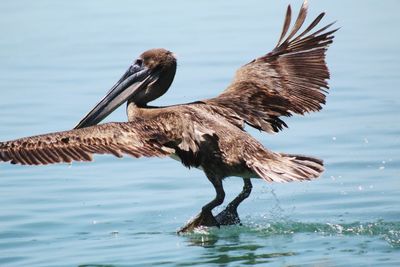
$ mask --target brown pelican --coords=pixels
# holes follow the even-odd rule
[[[161,96],[168,90],[174,78],[177,64],[173,53],[164,49],[153,49],[145,52],[139,56],[100,102],[83,118],[73,130],[34,136],[0,143],[0,161],[9,162],[13,164],[34,165],[78,161],[91,161],[93,154],[112,154],[121,158],[125,153],[134,157],[170,156],[181,161],[187,167],[201,168],[217,192],[214,199],[201,208],[201,212],[183,227],[180,232],[190,231],[199,226],[214,226],[234,224],[240,222],[237,210],[238,205],[249,196],[252,189],[251,178],[261,178],[268,182],[286,182],[310,180],[319,177],[324,170],[322,160],[308,156],[271,152],[244,130],[245,124],[269,133],[275,133],[287,126],[281,118],[320,110],[325,102],[325,97],[328,87],[329,72],[325,61],[325,54],[336,30],[326,31],[332,24],[310,33],[318,25],[325,13],[320,14],[303,32],[299,33],[307,15],[307,2],[305,1],[291,30],[291,9],[289,4],[284,23],[283,30],[276,47],[269,53],[250,62],[239,69],[230,85],[217,97],[186,104],[161,107],[148,106],[148,103]],[[214,217],[211,210],[223,203],[225,195],[222,182],[228,176],[242,177],[244,183],[243,190],[221,213]],[[128,122],[97,124],[126,101]]]

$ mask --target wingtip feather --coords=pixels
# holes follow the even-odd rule
[[[278,47],[281,43],[281,42],[286,35],[288,30],[290,27],[291,22],[291,18],[292,10],[290,5],[288,5],[286,13],[283,27],[280,38],[279,39],[277,45]]]

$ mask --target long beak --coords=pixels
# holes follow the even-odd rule
[[[153,73],[149,68],[136,64],[131,66],[119,80],[110,90],[107,94],[75,127],[75,129],[82,128],[95,125],[102,121],[106,117],[111,113],[123,103],[138,94],[141,90],[146,88],[149,84],[158,79],[158,73],[156,72]]]

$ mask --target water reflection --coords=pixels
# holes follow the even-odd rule
[[[256,236],[249,234],[251,232],[249,228],[244,226],[230,226],[219,229],[200,230],[191,234],[185,235],[186,241],[189,246],[199,246],[205,248],[201,256],[201,260],[197,262],[182,263],[177,266],[201,265],[208,264],[216,264],[219,266],[227,266],[229,263],[236,262],[247,265],[259,264],[271,262],[275,258],[286,257],[296,255],[295,252],[285,250],[281,248],[277,251],[275,247],[270,244],[266,246],[261,244]],[[290,239],[290,236],[284,238]]]
[[[297,241],[296,237],[300,235],[311,235],[316,236],[315,243],[322,242],[324,249],[320,253],[327,255],[333,251],[338,251],[341,253],[351,253],[359,255],[366,252],[370,242],[365,240],[361,242],[362,246],[355,247],[337,246],[332,246],[323,238],[327,236],[334,237],[340,239],[357,236],[362,239],[366,237],[376,237],[382,241],[386,241],[395,251],[399,248],[400,222],[386,222],[382,221],[370,222],[357,222],[344,224],[326,223],[310,223],[290,221],[281,221],[262,225],[251,223],[247,223],[243,226],[237,226],[221,227],[221,229],[203,229],[199,230],[194,233],[184,235],[183,237],[188,246],[195,246],[204,248],[202,255],[197,262],[185,262],[176,266],[182,266],[212,264],[216,264],[219,266],[226,266],[230,263],[235,262],[246,265],[269,263],[278,261],[283,263],[287,261],[289,257],[301,254],[313,253],[318,252],[318,246],[312,249],[294,245]],[[317,258],[313,263],[325,266],[331,264],[327,259]]]

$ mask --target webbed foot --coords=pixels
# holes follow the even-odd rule
[[[222,225],[233,225],[240,224],[240,219],[236,208],[231,207],[228,205],[225,209],[218,214],[215,218],[221,226]]]
[[[177,233],[180,234],[192,231],[196,228],[202,226],[211,227],[215,226],[219,227],[220,225],[216,219],[213,215],[211,211],[202,211],[195,217],[179,230]]]

